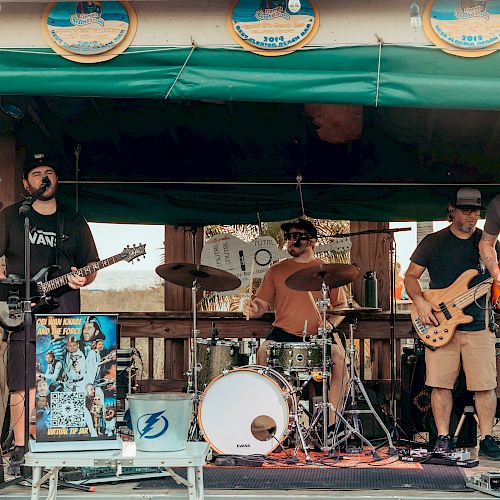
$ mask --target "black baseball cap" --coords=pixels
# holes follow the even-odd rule
[[[52,167],[56,172],[57,170],[58,162],[54,156],[49,153],[40,152],[28,156],[24,167],[23,176],[24,179],[27,179],[29,173],[35,168],[42,166],[48,166]]]
[[[317,230],[313,223],[304,219],[300,218],[295,221],[287,222],[281,225],[281,229],[285,232],[289,232],[292,227],[294,228],[301,229],[305,231],[313,238],[317,238]]]

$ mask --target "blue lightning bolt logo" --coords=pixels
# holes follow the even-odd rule
[[[137,426],[141,439],[143,437],[146,439],[154,439],[164,434],[167,430],[169,426],[169,423],[166,417],[163,415],[164,411],[143,415],[138,419]],[[151,433],[153,430],[154,434]]]

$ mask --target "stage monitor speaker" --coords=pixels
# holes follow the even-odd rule
[[[429,446],[432,447],[437,437],[437,433],[431,407],[431,388],[425,385],[425,348],[418,344],[413,347],[404,347],[402,356],[401,397],[401,426],[408,439],[412,439],[414,435],[426,431],[429,435]],[[466,390],[466,383],[464,371],[461,370],[453,392],[453,407],[450,422],[450,433],[453,435],[466,406],[473,405],[473,393]],[[467,414],[463,425],[458,436],[457,447],[474,447],[477,443],[477,427],[473,415]]]

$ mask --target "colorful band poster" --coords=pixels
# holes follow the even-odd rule
[[[36,382],[35,401],[36,423],[36,442],[62,442],[116,440],[116,373],[117,315],[35,315],[36,335]]]

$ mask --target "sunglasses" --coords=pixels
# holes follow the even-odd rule
[[[480,213],[480,209],[468,209],[460,208],[461,212],[465,215],[469,215],[473,213],[479,215]]]
[[[311,237],[308,233],[296,232],[285,232],[284,235],[284,239],[287,240],[307,240],[311,239]]]

